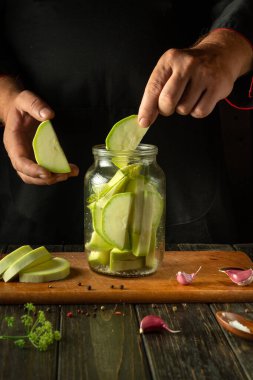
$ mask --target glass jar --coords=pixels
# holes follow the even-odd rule
[[[84,179],[85,201],[84,233],[85,239],[85,251],[88,256],[88,261],[90,269],[103,274],[124,277],[137,277],[151,274],[156,271],[163,258],[165,246],[165,178],[164,173],[155,160],[159,149],[155,145],[140,144],[135,151],[115,151],[107,150],[105,145],[97,145],[92,148],[94,162],[87,172]]]

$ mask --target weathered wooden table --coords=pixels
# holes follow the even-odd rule
[[[253,319],[253,303],[195,303],[155,304],[136,304],[120,303],[116,304],[46,305],[37,305],[40,309],[45,311],[48,318],[57,329],[61,330],[62,340],[45,352],[39,352],[32,348],[21,349],[6,341],[0,341],[1,358],[0,373],[0,379],[8,379],[77,380],[152,379],[171,379],[175,380],[192,379],[211,379],[215,380],[224,379],[253,379],[253,341],[244,340],[224,331],[217,322],[215,316],[216,311],[225,310],[243,313],[249,319]],[[174,329],[181,329],[181,334],[171,334],[167,332],[139,335],[139,321],[147,314],[155,314],[160,316]],[[183,244],[167,248],[171,250],[236,250],[245,251],[253,260],[253,244],[241,245],[191,245]],[[23,305],[0,305],[0,333],[7,332],[3,319],[7,315],[21,316],[24,312]],[[52,251],[81,251],[83,247],[71,246],[46,246]],[[14,247],[0,246],[2,253],[11,251]],[[70,310],[73,314],[72,318],[66,317]]]

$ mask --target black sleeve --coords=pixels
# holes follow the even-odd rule
[[[5,10],[5,1],[0,1],[0,12],[1,16],[0,29],[0,47],[1,45],[0,52],[0,75],[6,75],[4,74],[15,76],[19,75],[18,74],[18,65],[11,51],[11,49],[8,43],[8,36],[6,35],[5,26],[5,16],[4,18]]]
[[[235,0],[231,1],[227,0],[222,0],[217,2],[213,8],[213,23],[211,27],[211,31],[218,28],[224,28],[231,29],[237,32],[245,38],[253,48],[253,0]],[[253,71],[252,71],[236,80],[233,90],[226,100],[233,107],[244,110],[248,110],[253,109]]]
[[[219,28],[229,28],[234,30],[238,32],[248,39],[253,46],[253,0],[235,0],[231,1],[227,0],[222,0],[217,2],[213,9],[213,23],[211,27],[211,30]]]

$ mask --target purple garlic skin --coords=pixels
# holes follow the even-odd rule
[[[177,330],[173,330],[169,328],[167,324],[163,321],[163,319],[158,316],[154,315],[146,315],[141,321],[140,326],[140,330],[139,330],[141,334],[144,333],[159,331],[166,330],[172,333],[177,333],[181,331]]]
[[[201,267],[201,265],[198,270],[194,273],[189,274],[189,273],[179,271],[178,273],[177,271],[176,277],[177,281],[182,285],[189,285],[194,279],[199,271],[200,271]]]
[[[250,267],[250,269],[244,270],[237,270],[233,269],[229,270],[225,270],[224,273],[228,275],[231,280],[232,281],[238,285],[241,286],[245,286],[250,284],[253,280],[253,271]]]
[[[192,282],[194,277],[193,278],[193,274],[189,274],[184,272],[179,271],[176,275],[176,278],[178,282],[182,285],[188,285]]]

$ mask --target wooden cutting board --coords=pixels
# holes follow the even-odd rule
[[[13,304],[31,302],[38,304],[73,304],[96,303],[164,303],[187,302],[253,302],[253,283],[247,286],[238,286],[231,281],[226,274],[219,272],[220,267],[238,267],[249,268],[253,266],[251,259],[244,252],[236,251],[170,251],[165,254],[163,263],[155,274],[140,278],[120,278],[97,274],[89,269],[85,253],[75,252],[56,253],[52,255],[67,258],[71,265],[71,273],[65,280],[48,283],[41,283],[37,284],[13,282],[5,283],[0,281],[0,304]],[[190,285],[184,286],[177,283],[175,275],[179,271],[184,271],[188,273],[196,272],[199,266],[203,266],[194,281]]]

